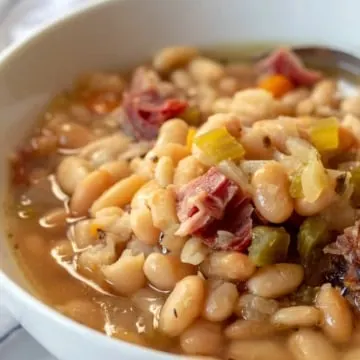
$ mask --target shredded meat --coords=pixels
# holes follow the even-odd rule
[[[263,60],[262,60],[257,64],[257,68],[260,72],[264,73],[273,74],[281,74],[287,77],[294,85],[301,86],[310,86],[319,81],[322,77],[321,73],[310,69],[306,68],[300,58],[288,49],[284,48],[281,48],[276,50]]]
[[[254,209],[248,196],[243,193],[237,184],[219,172],[217,168],[212,167],[206,174],[181,187],[177,192],[177,213],[181,223],[180,227],[176,234],[182,236],[194,234],[202,238],[204,243],[214,249],[243,251],[250,245],[251,239],[252,219],[251,217]]]
[[[125,116],[125,125],[137,139],[151,140],[156,138],[159,128],[165,121],[175,117],[184,112],[188,105],[186,101],[176,97],[174,90],[169,84],[162,82],[154,71],[141,67],[135,71],[129,90],[124,93],[123,102],[123,109]]]
[[[360,219],[354,225],[345,229],[342,235],[338,236],[335,242],[325,247],[324,251],[325,253],[335,255],[335,258],[338,257],[342,258],[345,263],[346,269],[345,274],[339,273],[339,276],[343,277],[342,281],[344,285],[350,293],[348,294],[351,298],[353,303],[357,305],[360,312],[360,289]]]

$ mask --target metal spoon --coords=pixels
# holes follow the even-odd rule
[[[291,48],[292,51],[303,60],[305,64],[315,68],[319,68],[325,70],[336,71],[340,81],[341,92],[343,92],[347,95],[351,95],[358,90],[359,82],[358,76],[360,76],[360,58],[354,55],[337,49],[318,46],[301,46]],[[267,56],[271,52],[267,51],[267,52],[255,56],[253,60],[259,60]],[[347,77],[345,74],[341,74],[341,71],[347,73]]]

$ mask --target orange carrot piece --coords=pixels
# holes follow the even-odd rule
[[[258,85],[259,87],[272,93],[272,95],[276,98],[278,98],[282,96],[294,88],[294,86],[290,80],[286,77],[284,75],[278,74],[274,74],[276,75],[271,75],[264,78],[260,81]]]

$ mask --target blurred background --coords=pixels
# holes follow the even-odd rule
[[[55,18],[61,17],[64,13],[72,10],[87,3],[104,1],[102,0],[0,0],[0,48],[1,50],[14,41],[16,41],[29,34],[30,32]]]

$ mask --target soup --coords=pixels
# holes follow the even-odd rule
[[[80,77],[69,90],[56,96],[44,111],[35,129],[11,157],[11,187],[7,208],[10,240],[19,263],[40,298],[66,316],[115,338],[172,353],[227,359],[355,360],[360,358],[360,267],[358,207],[360,203],[360,96],[346,97],[338,91],[338,79],[306,67],[289,49],[279,48],[258,63],[235,61],[222,62],[201,55],[197,49],[185,46],[162,49],[150,62],[127,73],[92,73]]]

